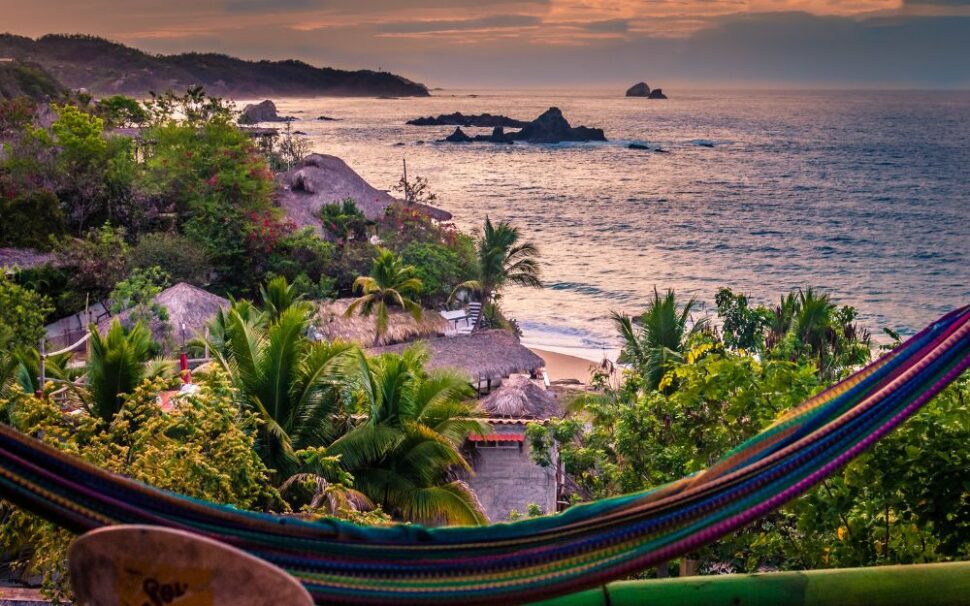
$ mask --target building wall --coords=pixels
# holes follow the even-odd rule
[[[475,475],[465,478],[480,500],[491,522],[508,521],[510,511],[514,510],[524,515],[530,503],[538,504],[545,513],[555,513],[557,491],[555,466],[542,467],[532,462],[527,441],[498,448],[470,446],[471,460]],[[495,425],[492,432],[524,434],[524,425]]]

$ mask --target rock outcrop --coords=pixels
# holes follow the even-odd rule
[[[655,89],[651,90],[649,86],[644,82],[639,82],[628,89],[626,92],[626,97],[640,97],[652,99],[668,99],[661,89]]]
[[[585,126],[572,127],[564,117],[560,109],[552,107],[534,120],[528,123],[519,131],[506,133],[502,126],[495,126],[490,135],[478,135],[471,137],[464,132],[460,126],[441,142],[459,143],[482,142],[508,144],[517,141],[540,143],[607,141],[602,129],[585,127]]]
[[[375,188],[368,183],[342,160],[334,156],[321,154],[310,154],[293,168],[277,176],[278,190],[277,200],[287,217],[299,227],[312,227],[319,235],[324,235],[319,214],[322,206],[341,202],[347,198],[353,199],[360,210],[369,220],[378,220],[384,217],[388,206],[398,202],[395,198],[386,192]],[[448,220],[452,216],[443,210],[423,205],[414,205],[436,220]]]
[[[650,95],[651,91],[650,87],[644,82],[640,82],[630,87],[626,92],[626,97],[647,97]]]
[[[514,119],[505,116],[486,113],[475,115],[465,115],[460,112],[450,114],[443,114],[436,117],[428,116],[407,121],[406,124],[417,126],[433,126],[452,125],[466,127],[479,127],[492,128],[496,127],[511,128],[524,128],[529,122]]]
[[[295,118],[289,117],[282,117],[278,115],[276,105],[270,100],[265,100],[259,103],[246,105],[242,111],[239,120],[239,124],[256,124],[266,122],[278,122],[291,121]]]
[[[461,127],[457,127],[454,132],[443,140],[444,142],[457,143],[468,143],[474,140],[462,131]]]
[[[598,141],[607,141],[602,129],[585,127],[585,126],[572,127],[564,117],[560,109],[555,107],[551,107],[521,130],[515,133],[510,133],[511,140],[538,143],[579,142]]]

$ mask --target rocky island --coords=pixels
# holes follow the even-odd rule
[[[502,126],[495,126],[490,135],[477,135],[472,137],[467,134],[459,127],[441,142],[458,143],[485,142],[509,144],[519,141],[535,143],[583,142],[598,141],[607,141],[603,129],[582,126],[572,127],[564,117],[560,109],[556,107],[551,107],[536,119],[526,124],[519,131],[506,133]]]
[[[493,115],[489,113],[474,115],[465,115],[460,112],[449,114],[443,114],[436,117],[428,116],[407,121],[406,125],[423,126],[435,126],[452,125],[462,127],[478,127],[493,128],[497,127],[508,128],[524,128],[529,122],[515,119],[500,115]]]
[[[265,100],[257,104],[252,104],[246,105],[242,111],[238,122],[243,125],[256,124],[264,122],[284,122],[296,120],[289,116],[279,116],[274,102],[270,100]]]
[[[639,82],[628,89],[626,92],[626,97],[640,97],[652,99],[667,99],[667,97],[660,88],[651,90],[649,86],[644,82]]]

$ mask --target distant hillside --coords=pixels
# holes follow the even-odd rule
[[[39,100],[45,100],[59,95],[64,91],[64,87],[38,64],[4,60],[0,59],[0,99],[9,99],[24,96]]]
[[[136,49],[95,37],[80,35],[49,35],[36,39],[10,34],[0,34],[0,58],[14,58],[39,64],[69,88],[85,88],[96,94],[124,94],[143,97],[150,91],[183,90],[193,85],[203,85],[210,94],[231,97],[312,96],[429,96],[426,86],[390,73],[365,70],[351,71],[315,67],[300,61],[249,61],[214,53],[191,53],[166,56],[149,54]]]

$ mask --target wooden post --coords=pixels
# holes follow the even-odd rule
[[[410,204],[411,200],[410,187],[407,178],[407,171],[406,158],[402,159],[403,165],[403,186],[406,204]]]
[[[39,381],[38,388],[35,395],[40,398],[43,393],[44,386],[46,382],[46,335],[40,338],[39,343],[39,375],[38,377]]]
[[[697,576],[699,567],[699,560],[685,556],[680,559],[680,571],[679,573],[680,577],[688,577]]]

